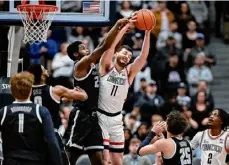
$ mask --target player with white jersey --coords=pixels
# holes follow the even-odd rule
[[[131,48],[127,46],[123,46],[115,52],[116,45],[117,45],[129,28],[131,23],[127,23],[120,31],[116,37],[112,45],[103,55],[100,61],[99,71],[100,77],[100,85],[98,105],[99,110],[98,111],[99,123],[102,129],[102,134],[103,134],[105,150],[104,151],[104,160],[105,164],[108,164],[110,156],[111,163],[117,165],[122,165],[123,152],[124,148],[124,135],[122,117],[121,110],[122,112],[123,105],[128,93],[129,86],[132,84],[133,80],[136,75],[142,68],[145,64],[147,57],[149,53],[150,41],[150,31],[145,31],[145,37],[143,45],[141,54],[135,59],[133,63],[129,64],[132,57],[133,53]],[[114,63],[112,60],[114,55],[115,57]]]
[[[227,165],[226,157],[229,151],[229,133],[227,129],[229,125],[229,117],[227,113],[224,110],[220,109],[216,109],[214,110],[213,110],[209,118],[209,122],[208,123],[209,129],[197,133],[192,140],[191,143],[192,148],[195,149],[200,146],[201,154],[201,165]]]

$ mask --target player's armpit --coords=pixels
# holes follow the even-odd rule
[[[193,138],[190,143],[192,149],[194,150],[200,145],[202,137],[203,137],[203,133],[205,132],[198,132]]]

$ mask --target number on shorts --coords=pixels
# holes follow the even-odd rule
[[[18,131],[19,133],[23,133],[24,131],[24,114],[18,114],[19,123],[18,126]]]
[[[113,96],[115,96],[117,92],[118,88],[119,87],[115,85],[114,84],[110,95]]]
[[[35,96],[34,99],[34,103],[37,104],[42,105],[42,97],[40,96]]]
[[[181,156],[180,159],[182,165],[192,164],[191,163],[191,159],[190,148],[186,147],[187,148],[181,148],[180,151]]]
[[[99,88],[99,76],[95,76],[94,78],[95,82],[94,86],[95,88]]]
[[[210,153],[209,152],[208,157],[207,163],[210,164],[212,163],[212,153]]]

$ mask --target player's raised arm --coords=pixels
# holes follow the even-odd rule
[[[149,53],[150,43],[150,35],[151,31],[145,31],[145,35],[143,44],[142,48],[141,53],[134,61],[130,66],[130,78],[134,79],[134,78],[138,72],[142,69],[145,64]]]
[[[60,99],[62,97],[66,98],[70,100],[76,100],[83,101],[87,100],[88,97],[86,92],[82,89],[69,89],[59,85],[54,87],[53,86],[52,91],[54,94],[55,95]]]
[[[109,31],[107,35],[102,42],[98,46],[91,54],[91,55],[83,57],[78,63],[76,66],[75,71],[76,72],[75,75],[77,75],[81,72],[82,72],[89,69],[88,68],[92,63],[96,63],[106,50],[109,49],[116,36],[117,35],[120,28],[121,27],[128,22],[128,18],[127,20],[126,18],[118,20],[111,30]]]
[[[112,59],[115,52],[116,47],[117,45],[122,39],[124,35],[128,30],[130,26],[129,22],[128,24],[125,25],[119,32],[112,44],[110,48],[104,52],[104,53],[100,60],[99,71],[100,75],[104,75],[112,66]]]

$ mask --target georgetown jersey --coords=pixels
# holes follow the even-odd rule
[[[222,131],[220,135],[214,137],[210,135],[209,130],[205,130],[196,134],[191,143],[193,148],[195,149],[198,146],[200,146],[201,152],[201,165],[227,165],[227,163],[225,163],[227,152],[225,146],[227,138],[229,134],[229,132],[225,131]]]
[[[165,158],[163,155],[163,159],[164,165],[192,165],[192,150],[190,145],[188,141],[183,139],[181,139],[181,140],[174,137],[172,137],[171,140],[173,140],[175,144],[175,149],[174,154],[169,158]]]
[[[99,93],[98,108],[102,110],[111,113],[116,113],[122,111],[123,105],[127,96],[129,87],[128,74],[127,69],[125,68],[120,72],[117,71],[115,67],[113,67],[108,73],[101,77],[100,78],[100,86]]]
[[[1,124],[0,129],[2,133],[3,146],[3,150],[4,158],[14,158],[34,160],[44,160],[46,155],[45,151],[47,150],[47,145],[44,136],[42,123],[42,119],[39,113],[44,110],[41,106],[34,104],[31,102],[23,102],[25,103],[14,102],[14,103],[1,109],[0,112],[0,116]]]
[[[79,108],[81,110],[89,112],[96,111],[97,106],[98,102],[99,84],[98,68],[98,64],[94,65],[95,64],[91,64],[91,66],[86,76],[82,78],[76,78],[74,75],[74,87],[79,87],[83,89],[87,94],[88,95],[88,99],[87,100],[82,102],[80,101],[75,100],[74,102],[74,106]],[[77,64],[78,63],[74,64],[77,65]]]
[[[52,86],[50,86],[43,84],[45,85],[37,85],[33,86],[32,90],[31,101],[37,104],[41,105],[45,107],[49,110],[51,116],[54,124],[54,128],[59,129],[59,128],[61,124],[61,120],[59,112],[60,108],[59,104],[61,103],[53,98],[52,93]]]

